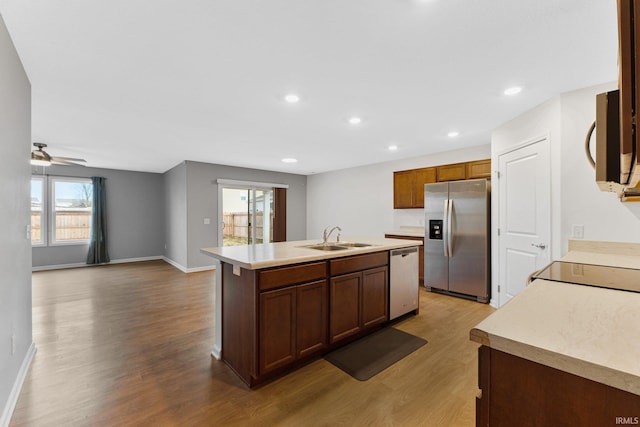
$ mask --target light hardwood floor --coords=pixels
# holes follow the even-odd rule
[[[428,344],[366,382],[359,382],[324,360],[319,359],[292,373],[252,391],[247,389],[225,364],[212,358],[214,310],[213,271],[185,274],[162,261],[146,262],[33,273],[33,330],[37,351],[21,393],[10,426],[245,426],[473,426],[475,417],[475,395],[477,388],[477,345],[468,340],[469,330],[494,310],[487,305],[421,290],[419,315],[404,320],[395,327],[427,339]]]

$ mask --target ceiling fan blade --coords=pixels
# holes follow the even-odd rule
[[[75,158],[56,156],[52,156],[51,159],[52,162],[66,162],[64,161],[71,162],[86,162],[86,160],[84,159],[79,158]]]
[[[77,163],[72,161],[64,160],[61,158],[52,158],[51,161],[52,164],[63,165],[71,165],[85,167],[85,165],[80,163]],[[80,159],[83,161],[85,160]]]

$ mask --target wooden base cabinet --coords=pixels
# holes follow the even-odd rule
[[[255,270],[241,268],[239,272],[228,263],[222,262],[222,359],[249,387],[253,387],[307,362],[312,358],[338,347],[344,338],[365,334],[375,326],[388,320],[388,270],[389,250],[374,253],[342,257],[328,260]]]
[[[308,356],[321,351],[327,346],[327,284],[325,280],[261,293],[260,298],[260,375],[265,374],[292,363],[298,359]]]
[[[291,363],[296,359],[297,352],[296,345],[296,331],[297,321],[296,301],[297,291],[296,286],[283,289],[265,292],[260,295],[260,373],[263,374]]]
[[[330,310],[329,343],[333,344],[374,326],[378,325],[388,320],[388,265],[378,267],[330,278]]]
[[[296,342],[296,354],[297,358],[305,357],[320,352],[326,348],[328,343],[328,291],[327,280],[317,282],[303,285],[297,287],[297,308],[296,319],[297,323]]]
[[[330,279],[330,299],[331,303],[330,310],[330,345],[343,339],[358,333],[362,330],[360,310],[360,304],[362,281],[362,273],[353,273]]]
[[[388,320],[388,268],[387,266],[368,270],[362,272],[362,292],[361,296],[362,314],[362,325],[364,329],[380,324]]]
[[[506,427],[519,426],[612,426],[622,424],[637,424],[640,416],[640,396],[600,383],[481,345],[478,352],[479,358],[479,383],[480,393],[476,401],[476,426]]]

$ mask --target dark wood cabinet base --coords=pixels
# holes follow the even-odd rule
[[[342,258],[257,270],[235,269],[228,263],[222,262],[222,357],[226,364],[251,388],[305,364],[329,351],[376,330],[388,320],[388,273],[389,251],[382,251],[368,254],[349,256]]]
[[[519,426],[594,426],[598,427],[640,423],[640,396],[603,384],[481,345],[478,352],[479,358],[479,385],[481,393],[476,402],[476,426],[506,427]]]

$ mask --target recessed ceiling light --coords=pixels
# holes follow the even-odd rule
[[[349,123],[353,125],[357,125],[361,123],[362,121],[363,120],[359,117],[355,116],[348,119]]]
[[[460,133],[456,131],[452,131],[448,133],[447,136],[451,138],[457,137],[459,134]]]
[[[291,103],[296,103],[300,101],[300,97],[298,95],[291,93],[289,94],[287,94],[284,98],[286,102]]]
[[[521,92],[522,91],[522,87],[516,86],[506,89],[504,92],[505,95],[510,96],[515,95]]]
[[[280,160],[284,163],[296,163],[298,160],[294,158],[284,158]]]
[[[396,145],[390,145],[388,148],[389,151],[396,151],[398,148],[398,146]]]

